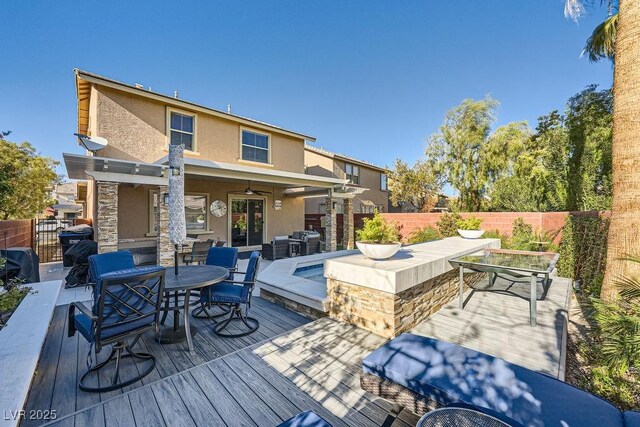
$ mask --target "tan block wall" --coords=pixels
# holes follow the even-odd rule
[[[328,296],[330,304],[329,316],[334,319],[355,325],[386,338],[393,338],[402,333],[410,330],[436,312],[458,296],[458,270],[453,270],[394,295],[394,294],[331,279],[328,280]],[[475,283],[482,278],[483,274],[473,273],[465,274],[465,286]]]
[[[167,104],[101,86],[94,86],[92,100],[96,106],[91,121],[95,120],[95,135],[107,138],[110,144],[100,152],[100,156],[136,161],[153,162],[167,155]],[[304,140],[273,132],[242,126],[236,122],[204,113],[193,113],[197,115],[196,124],[196,154],[187,152],[184,155],[202,159],[241,164],[240,137],[241,128],[270,134],[271,158],[274,169],[299,173],[304,173]],[[252,162],[251,166],[262,166]]]

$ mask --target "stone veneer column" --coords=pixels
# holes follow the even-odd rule
[[[169,238],[169,211],[168,206],[164,202],[164,196],[168,191],[168,186],[157,186],[157,194],[158,206],[155,212],[155,219],[157,236],[156,240],[157,244],[157,264],[166,267],[174,265],[174,248]]]
[[[354,206],[353,199],[344,199],[343,204],[344,208],[343,213],[343,247],[346,249],[354,249],[355,232],[354,227]]]
[[[331,197],[327,197],[325,203],[326,207],[325,228],[325,250],[329,252],[335,252],[337,249],[337,221],[335,205],[335,199]]]
[[[98,253],[104,253],[118,251],[118,184],[116,183],[97,181],[97,228],[96,226],[98,249]]]

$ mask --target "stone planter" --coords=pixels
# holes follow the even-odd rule
[[[457,231],[461,237],[468,239],[476,239],[480,238],[484,234],[485,230],[466,230],[458,229]]]
[[[26,295],[13,313],[7,324],[0,332],[0,398],[0,407],[4,412],[4,417],[0,419],[0,427],[17,426],[20,420],[17,414],[24,407],[30,386],[49,327],[62,282],[59,280],[55,281],[28,284],[32,291]]]
[[[357,241],[356,244],[357,248],[368,258],[376,260],[384,260],[390,258],[398,252],[401,247],[401,243],[380,244],[376,243],[369,243]]]

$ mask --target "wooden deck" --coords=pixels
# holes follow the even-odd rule
[[[349,325],[324,318],[262,343],[257,344],[110,398],[52,423],[56,426],[103,426],[107,425],[144,426],[193,426],[197,425],[228,426],[274,426],[300,412],[310,409],[322,416],[334,426],[351,426],[364,427],[381,425],[391,407],[390,403],[361,390],[359,384],[360,365],[362,358],[385,342],[383,338]],[[414,426],[419,417],[404,410],[393,425],[403,427]]]
[[[293,313],[257,298],[253,315],[261,319],[260,333],[240,340],[222,340],[211,333],[209,328],[201,326],[194,354],[187,353],[186,345],[160,346],[148,335],[141,345],[158,356],[157,369],[141,382],[120,391],[101,394],[88,394],[77,390],[77,379],[85,369],[88,346],[81,337],[66,338],[66,306],[57,309],[41,359],[41,368],[35,379],[26,409],[57,409],[59,418],[50,425],[63,426],[154,426],[158,425],[273,426],[302,411],[313,410],[335,426],[380,426],[391,407],[390,403],[363,391],[359,385],[362,358],[384,343],[385,339],[364,330],[326,318],[311,322]],[[460,312],[455,301],[417,327],[412,332],[459,343],[554,376],[562,376],[566,317],[568,308],[570,280],[554,277],[548,292],[538,306],[538,326],[533,328],[528,325],[528,283],[515,283],[499,280],[493,289],[501,292],[483,292],[482,288],[468,293],[465,309]],[[395,426],[414,426],[419,417],[405,409],[395,422]],[[39,424],[25,421],[22,425]]]
[[[562,379],[564,378],[567,321],[570,299],[571,280],[565,278],[551,277],[552,281],[544,298],[537,303],[538,323],[536,327],[529,326],[529,298],[530,286],[528,277],[516,282],[499,278],[490,291],[486,291],[488,283],[486,279],[475,287],[475,291],[468,291],[465,295],[465,309],[459,310],[457,298],[434,315],[412,330],[412,333],[428,336],[454,343],[505,359],[510,362]],[[538,296],[543,294],[542,284],[538,284]]]
[[[68,317],[68,305],[63,305],[56,308],[45,344],[41,353],[38,369],[34,377],[25,410],[43,410],[54,409],[59,417],[64,416],[118,396],[129,391],[205,363],[241,349],[266,340],[308,323],[309,319],[258,298],[254,298],[250,314],[260,320],[260,327],[257,332],[247,337],[231,339],[222,339],[213,333],[210,320],[192,319],[192,324],[199,328],[194,340],[194,352],[189,353],[186,342],[168,345],[161,345],[156,342],[150,332],[144,335],[135,348],[140,351],[146,351],[156,355],[157,361],[154,371],[142,380],[123,389],[105,393],[87,393],[79,390],[77,385],[80,377],[86,370],[89,354],[95,358],[86,340],[77,332],[74,337],[67,337]],[[137,366],[128,363],[122,366],[124,376],[132,372],[137,373]],[[105,347],[98,356],[101,361],[109,355],[110,349]],[[111,378],[110,372],[105,372],[97,382],[107,381]],[[25,426],[36,425],[42,422],[25,420],[21,425]],[[172,325],[172,314],[167,317],[167,326]]]

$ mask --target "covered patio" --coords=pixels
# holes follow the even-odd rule
[[[353,198],[366,189],[346,184],[347,180],[237,164],[232,164],[187,157],[185,161],[185,199],[188,236],[194,240],[220,240],[243,251],[259,250],[262,244],[270,242],[274,236],[289,235],[294,231],[304,229],[304,198],[317,197],[326,199],[325,250],[334,252],[337,248],[336,200],[344,198],[346,225],[344,233],[350,248],[354,246]],[[65,153],[64,158],[69,177],[73,179],[89,179],[87,214],[94,219],[96,238],[101,253],[125,248],[151,255],[155,249],[156,258],[144,258],[149,262],[156,262],[161,265],[172,265],[173,248],[168,238],[168,210],[165,200],[168,189],[168,177],[171,172],[165,156],[153,164]]]

